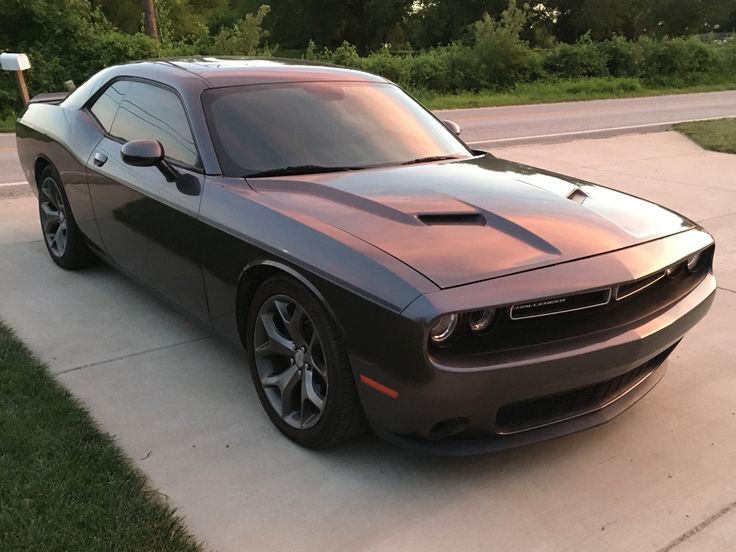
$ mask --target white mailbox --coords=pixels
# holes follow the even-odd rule
[[[23,71],[29,69],[31,65],[26,54],[20,53],[2,53],[0,56],[0,64],[3,70],[14,71]]]

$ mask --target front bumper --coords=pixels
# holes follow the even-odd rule
[[[716,284],[714,276],[709,272],[693,290],[674,304],[637,324],[591,335],[527,348],[519,355],[483,366],[467,367],[442,366],[427,359],[423,377],[401,381],[401,367],[382,369],[357,357],[351,359],[356,373],[364,373],[399,391],[394,399],[359,384],[359,390],[365,411],[375,431],[389,440],[441,454],[474,454],[519,446],[575,432],[607,422],[631,406],[656,385],[666,370],[666,358],[683,337],[707,312],[715,298]]]

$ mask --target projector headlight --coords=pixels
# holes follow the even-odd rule
[[[475,311],[468,314],[468,323],[471,330],[475,333],[481,333],[489,327],[495,315],[495,309],[485,309],[483,310]]]
[[[458,323],[458,315],[454,313],[452,314],[448,314],[438,317],[430,330],[430,337],[433,342],[438,345],[447,342],[456,330]]]

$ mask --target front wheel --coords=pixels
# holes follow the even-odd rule
[[[41,172],[38,198],[39,204],[39,215],[45,244],[52,260],[59,266],[68,270],[76,269],[88,266],[94,262],[94,256],[87,246],[84,237],[76,224],[58,173],[52,166],[48,166]]]
[[[291,278],[279,276],[269,279],[257,290],[250,307],[247,326],[247,343],[251,372],[261,403],[275,426],[290,439],[303,446],[314,448],[331,445],[348,440],[361,432],[367,427],[344,346],[325,308],[307,288]]]

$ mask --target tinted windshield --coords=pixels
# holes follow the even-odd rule
[[[242,176],[289,167],[313,166],[324,167],[365,167],[406,162],[425,157],[471,157],[470,152],[447,128],[397,87],[391,84],[354,82],[312,82],[308,83],[285,83],[213,89],[204,92],[204,106],[222,168],[226,176]]]

